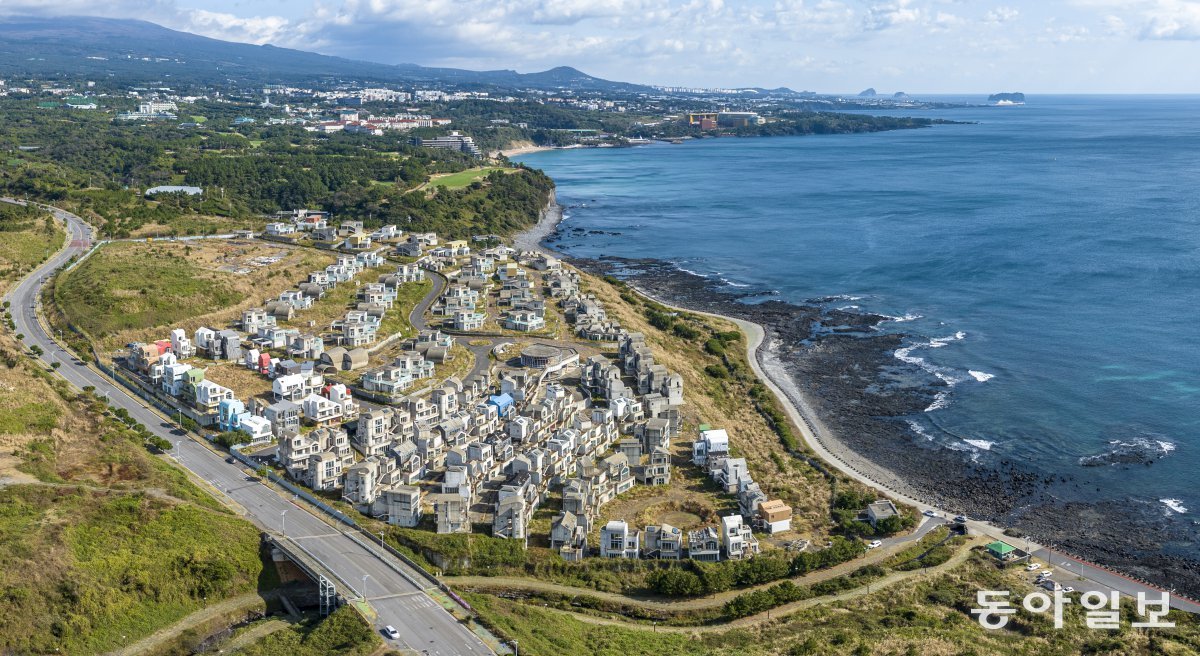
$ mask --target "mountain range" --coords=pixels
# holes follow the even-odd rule
[[[636,93],[653,91],[651,87],[601,79],[566,66],[535,73],[521,73],[511,70],[476,71],[405,64],[394,65],[354,60],[268,45],[261,46],[220,40],[169,29],[146,21],[89,17],[9,17],[0,19],[0,76],[7,78],[26,76],[113,76],[132,81],[161,82],[170,86],[170,77],[209,83],[227,81],[250,84],[273,83],[299,83],[335,79],[385,83],[444,83],[478,88],[600,91]]]

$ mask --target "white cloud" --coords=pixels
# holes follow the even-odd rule
[[[1019,16],[1019,12],[1016,8],[1000,6],[988,11],[983,17],[983,21],[990,24],[1001,24],[1009,22],[1015,19]]]
[[[883,30],[901,25],[914,23],[922,18],[922,8],[912,6],[912,0],[895,0],[891,2],[869,6],[864,19],[864,26],[869,30]]]
[[[1188,40],[1200,40],[1200,2],[1185,0],[1160,0],[1143,11],[1144,21],[1140,36],[1146,39]]]

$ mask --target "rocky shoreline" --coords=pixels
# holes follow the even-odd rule
[[[905,420],[925,410],[946,384],[930,374],[893,356],[907,336],[874,329],[888,317],[834,309],[835,299],[816,299],[801,305],[771,299],[769,293],[736,294],[706,278],[682,271],[668,262],[607,257],[597,260],[569,260],[590,273],[619,276],[644,293],[683,308],[733,317],[760,325],[766,334],[758,352],[759,363],[807,419],[821,424],[815,432],[825,448],[866,477],[912,498],[1003,527],[1011,527],[1012,532],[1196,598],[1200,596],[1200,561],[1164,553],[1164,545],[1195,539],[1177,525],[1167,522],[1155,504],[1088,500],[1088,493],[1073,476],[1041,474],[1027,464],[1001,458],[973,459],[970,453],[943,448],[919,436]]]

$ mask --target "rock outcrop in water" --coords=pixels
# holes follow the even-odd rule
[[[988,98],[989,102],[1025,103],[1025,95],[1020,92],[1004,92],[992,94]]]

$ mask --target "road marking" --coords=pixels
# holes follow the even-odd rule
[[[367,601],[387,600],[423,595],[423,592],[415,591],[416,592],[398,593],[373,597],[369,597]]]

